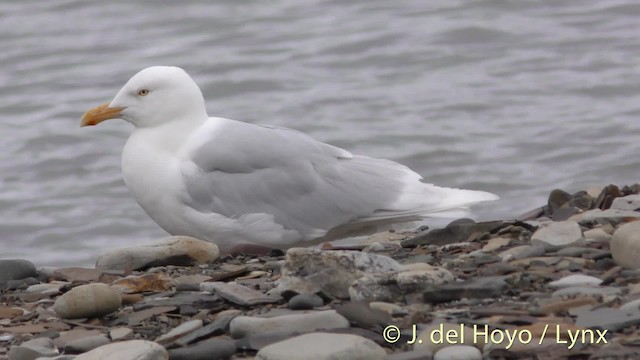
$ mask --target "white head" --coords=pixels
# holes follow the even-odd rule
[[[86,112],[82,118],[81,126],[95,125],[105,120],[116,118],[120,118],[132,124],[138,128],[151,127],[182,119],[201,119],[207,117],[205,105],[203,96],[198,86],[184,70],[178,67],[168,66],[155,66],[144,69],[132,77],[119,91],[110,103],[101,105]]]

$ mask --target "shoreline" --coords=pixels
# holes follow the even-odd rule
[[[150,359],[287,359],[314,352],[319,360],[335,356],[351,359],[445,359],[520,358],[528,356],[551,359],[569,358],[640,357],[640,236],[640,184],[621,187],[610,185],[598,190],[571,194],[557,189],[550,192],[548,203],[515,219],[477,222],[467,219],[454,220],[444,228],[410,232],[388,232],[375,235],[359,245],[333,246],[325,243],[320,249],[293,248],[284,254],[219,256],[216,245],[185,237],[173,237],[148,245],[116,250],[100,255],[97,268],[37,268],[25,260],[0,260],[0,359],[105,359],[114,354],[124,360],[143,354]]]

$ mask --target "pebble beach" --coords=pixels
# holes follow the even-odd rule
[[[375,234],[359,245],[323,244],[320,249],[294,248],[262,255],[221,256],[216,245],[188,237],[170,237],[150,243],[96,254],[96,267],[37,267],[26,259],[0,260],[0,360],[65,359],[259,359],[263,360],[324,359],[454,360],[459,359],[640,359],[640,220],[640,184],[625,186],[612,185],[571,193],[558,189],[551,191],[546,204],[510,219],[479,222],[460,218],[441,228]]]

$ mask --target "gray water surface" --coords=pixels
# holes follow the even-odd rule
[[[186,69],[203,89],[210,115],[295,128],[358,154],[388,158],[406,164],[435,184],[492,191],[502,196],[500,201],[475,208],[480,219],[509,218],[544,203],[548,192],[557,187],[573,192],[590,186],[639,182],[640,156],[640,3],[633,1],[534,1],[518,0],[382,1],[201,1],[161,2],[125,1],[100,2],[39,0],[24,2],[0,2],[0,258],[24,257],[40,265],[91,265],[104,249],[149,241],[166,235],[138,206],[126,190],[120,174],[120,152],[131,129],[125,122],[111,121],[94,128],[79,128],[79,118],[86,109],[109,100],[134,73],[150,65],[177,65]]]

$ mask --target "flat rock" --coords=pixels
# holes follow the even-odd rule
[[[186,275],[180,276],[174,279],[175,283],[178,285],[199,285],[204,282],[208,281],[212,279],[210,276],[204,275],[197,274],[193,275]]]
[[[282,274],[277,287],[281,292],[288,291],[293,291],[297,293],[316,293],[321,292],[330,297],[343,299],[349,297],[349,288],[354,281],[365,274],[398,271],[402,270],[402,265],[396,261],[386,256],[370,253],[365,253],[353,251],[326,251],[302,248],[293,248],[288,250],[286,254],[285,263],[282,268]]]
[[[361,328],[368,329],[381,330],[392,322],[392,317],[386,312],[371,308],[368,303],[358,302],[348,302],[335,308],[337,313],[343,316],[353,324]]]
[[[588,296],[584,297],[579,297],[570,299],[555,301],[546,303],[542,307],[542,311],[548,314],[554,314],[561,313],[574,308],[585,306],[595,306],[599,302],[592,297]]]
[[[610,243],[610,248],[612,257],[617,264],[628,269],[640,269],[640,221],[634,221],[620,226],[614,233]]]
[[[169,350],[169,358],[172,360],[225,360],[230,358],[236,351],[236,346],[234,341],[220,338],[216,338],[212,339],[209,339],[187,347]]]
[[[212,294],[197,292],[189,292],[184,291],[178,292],[166,296],[151,298],[148,297],[141,301],[134,304],[134,310],[136,311],[152,307],[165,306],[179,306],[188,305],[193,307],[196,309],[212,309],[221,306],[222,300],[219,296]]]
[[[25,289],[23,293],[30,294],[39,294],[51,296],[60,294],[60,289],[64,286],[68,284],[64,282],[51,282],[53,283],[35,284],[30,286]]]
[[[38,275],[34,264],[27,260],[19,259],[8,259],[6,260],[0,260],[0,288],[4,287],[8,281],[15,280],[19,280],[31,277],[37,277]]]
[[[96,269],[109,270],[136,270],[150,267],[171,265],[186,266],[211,262],[218,258],[219,252],[218,246],[212,243],[185,236],[173,236],[151,244],[119,249],[107,252],[99,257],[96,264]]]
[[[531,241],[531,245],[542,245],[546,251],[556,251],[562,248],[570,246],[576,246],[583,245],[585,242],[583,234],[581,229],[577,222],[569,220],[565,221],[553,222],[546,226],[539,229],[532,234]]]
[[[566,276],[558,280],[550,282],[548,285],[554,288],[564,288],[574,286],[597,286],[601,284],[602,280],[598,278],[591,276],[580,274],[576,274],[572,275]]]
[[[513,239],[506,237],[496,237],[498,238],[493,238],[489,239],[487,243],[483,246],[482,251],[487,252],[491,252],[499,249],[503,247],[508,246]]]
[[[501,296],[508,287],[508,285],[503,278],[499,277],[481,277],[461,282],[455,282],[433,287],[423,292],[424,300],[428,303],[435,303],[446,302],[463,298],[484,298],[497,297]]]
[[[53,270],[52,277],[57,280],[67,281],[72,282],[93,282],[97,281],[102,273],[102,271],[95,269],[91,268],[73,267],[68,267],[64,268],[60,268]]]
[[[113,328],[109,331],[109,335],[112,340],[115,341],[125,340],[129,340],[133,338],[133,330],[129,328],[125,327],[116,327],[118,328]]]
[[[240,284],[233,282],[207,282],[200,284],[201,290],[215,294],[226,300],[241,306],[247,307],[262,304],[273,303],[277,302],[282,298],[273,296],[269,296]]]
[[[478,349],[472,346],[468,345],[453,345],[442,349],[435,353],[432,360],[483,360],[482,353]]]
[[[551,294],[552,298],[575,296],[585,295],[586,296],[614,296],[623,293],[621,288],[606,286],[570,286],[557,290]]]
[[[521,259],[530,257],[543,256],[545,253],[545,248],[541,245],[521,245],[502,251],[498,255],[503,261],[508,262],[506,261]]]
[[[626,327],[640,323],[640,309],[626,309],[604,308],[600,308],[593,310],[579,313],[576,319],[576,325],[580,327],[605,329],[614,332]]]
[[[168,353],[165,348],[155,342],[143,340],[130,340],[110,344],[99,347],[76,357],[75,360],[109,360],[113,359],[124,360],[168,360],[169,358]]]
[[[132,275],[117,280],[112,283],[112,287],[123,293],[127,294],[149,292],[159,292],[167,290],[175,286],[175,283],[171,277],[163,273],[151,273],[138,276]]]
[[[57,315],[63,319],[84,318],[97,317],[109,314],[117,310],[121,306],[122,298],[119,292],[104,284],[100,283],[94,283],[90,284],[77,286],[61,296],[56,300],[53,308]]]
[[[170,343],[181,337],[193,332],[203,327],[203,321],[200,319],[195,319],[191,320],[188,320],[174,328],[167,333],[158,337],[155,341],[161,345],[165,345]]]
[[[153,317],[154,316],[166,313],[175,311],[177,308],[177,306],[156,306],[158,307],[153,307],[137,311],[131,314],[128,319],[128,326],[138,326],[144,321]]]
[[[96,348],[111,343],[110,339],[103,335],[96,335],[92,336],[86,337],[71,341],[64,346],[64,350],[65,354],[77,354],[87,352]]]
[[[417,236],[413,238],[402,241],[401,244],[404,247],[413,247],[423,245],[444,245],[468,241],[469,237],[475,233],[480,233],[489,232],[503,225],[505,223],[501,221],[493,221],[476,223],[476,222],[470,219],[458,219],[448,224],[445,228],[439,229],[434,229],[422,235]]]
[[[230,321],[236,316],[219,316],[211,323],[186,335],[181,337],[175,341],[175,345],[186,346],[197,341],[202,339],[207,338],[214,336],[221,335],[228,331]]]
[[[17,307],[12,307],[0,306],[0,319],[11,319],[24,314],[26,312],[22,309]]]
[[[54,339],[54,343],[58,348],[62,348],[66,347],[70,343],[82,339],[95,336],[102,335],[100,331],[91,329],[92,330],[79,328],[76,328],[71,330],[60,333],[60,336]]]
[[[618,308],[621,310],[636,310],[640,309],[640,299],[637,299],[630,301],[623,304]]]
[[[604,210],[596,209],[592,209],[576,215],[572,216],[571,220],[581,223],[610,223],[615,224],[620,222],[626,219],[635,218],[640,218],[640,212],[636,211],[615,209],[608,209]]]
[[[292,334],[296,332],[310,332],[324,329],[345,328],[349,327],[349,321],[334,310],[328,310],[324,311],[312,312],[302,314],[285,315],[268,318],[245,316],[239,316],[233,319],[230,324],[230,335],[235,338],[240,338],[251,335],[253,336],[277,331],[288,331]]]
[[[24,342],[18,346],[11,346],[8,353],[8,360],[28,360],[35,359],[39,357],[51,357],[59,355],[59,353],[52,340],[48,338],[37,338]]]
[[[396,304],[385,302],[371,302],[368,306],[372,309],[383,311],[393,316],[398,316],[407,315],[408,311],[403,307]]]
[[[296,337],[264,347],[256,354],[256,360],[297,360],[301,359],[318,360],[344,359],[355,360],[379,360],[387,359],[387,354],[381,347],[371,340],[356,335],[346,334],[311,333]]]
[[[602,228],[594,228],[583,232],[586,240],[589,241],[608,242],[612,239],[612,235],[610,234]]]
[[[400,302],[404,301],[406,296],[420,292],[426,288],[440,285],[446,283],[451,282],[456,278],[447,269],[438,267],[430,267],[427,269],[421,269],[411,270],[394,273],[390,273],[368,274],[354,281],[349,290],[351,301],[364,301],[369,302],[373,301],[396,302]]]
[[[636,194],[629,195],[615,198],[612,203],[610,208],[612,209],[625,210],[629,210],[634,211],[640,209],[640,195]]]

